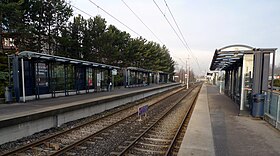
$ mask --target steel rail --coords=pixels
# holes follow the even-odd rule
[[[82,139],[67,146],[59,150],[54,153],[53,153],[49,156],[55,156],[60,155],[67,152],[68,151],[80,145],[90,139],[101,133],[106,130],[111,128],[112,127],[116,125],[133,116],[138,114],[138,112],[136,112],[132,114],[112,124],[108,126],[103,128],[96,132]],[[172,94],[165,97],[151,104],[150,106],[154,105],[160,102],[177,93],[183,90],[185,88],[182,88]]]
[[[139,140],[151,129],[165,117],[174,109],[177,105],[178,104],[187,96],[192,92],[190,91],[193,91],[197,86],[194,87],[190,89],[192,90],[188,90],[188,91],[181,99],[180,97],[180,101],[179,99],[176,104],[170,108],[157,120],[142,133],[133,141],[123,150],[118,154],[118,156],[122,156]]]
[[[29,144],[23,146],[16,149],[3,154],[0,156],[5,156],[17,154],[27,150],[32,149],[32,147],[35,147],[44,144],[46,142],[59,136],[61,136],[76,130],[80,128],[84,127],[99,121],[103,119],[114,115],[118,113],[127,110],[134,106],[130,106],[132,107],[125,108],[112,113],[113,114],[108,114],[104,116],[98,117],[98,118],[91,121],[85,123],[64,131],[58,133],[45,138],[39,140]],[[169,95],[152,103],[151,105],[152,105],[156,104],[173,95],[184,89],[182,88],[180,88],[172,94]],[[132,115],[138,114],[137,113],[137,112],[133,114]],[[125,119],[129,117],[124,118]]]
[[[167,152],[166,150],[165,156],[167,156],[171,155],[172,149],[182,129],[184,124],[186,121],[191,112],[191,111],[194,106],[194,104],[195,104],[200,91],[201,87],[200,88],[191,106],[192,107],[189,107],[183,119],[182,118],[182,122],[181,122],[179,127],[176,132],[174,137],[173,137],[172,141],[169,146]]]

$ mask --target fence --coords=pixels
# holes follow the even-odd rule
[[[278,129],[280,129],[280,93],[268,91],[263,91],[263,92],[266,96],[265,95],[264,108],[264,120],[265,120],[269,123],[276,127]]]

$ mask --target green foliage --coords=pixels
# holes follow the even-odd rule
[[[117,86],[122,86],[123,84],[124,77],[122,75],[118,74],[119,75],[115,75],[114,78],[114,85]]]
[[[278,87],[280,87],[280,79],[274,79],[273,84],[273,86]]]
[[[0,30],[2,33],[2,28],[7,34],[15,36],[15,45],[22,51],[26,50],[40,52],[97,62],[124,67],[133,66],[157,71],[161,71],[173,74],[175,62],[171,58],[169,51],[166,46],[147,40],[141,37],[136,38],[132,38],[129,33],[120,30],[113,25],[108,25],[105,19],[99,16],[93,18],[85,19],[80,15],[73,17],[73,19],[70,23],[69,20],[73,13],[72,7],[63,0],[5,0],[0,5],[0,21],[3,26]]]
[[[0,97],[4,97],[4,90],[5,92],[4,88],[7,86],[8,78],[8,72],[6,72],[0,71]]]
[[[4,72],[0,71],[0,81],[7,80],[8,78],[8,72]]]
[[[59,53],[65,56],[108,64],[114,65],[122,67],[132,66],[149,69],[157,71],[162,71],[173,74],[175,62],[172,59],[167,48],[158,44],[159,43],[152,42],[142,38],[131,38],[127,32],[119,30],[115,26],[111,25],[107,26],[105,19],[98,16],[86,20],[79,14],[73,21],[68,24],[68,29],[64,29],[62,32],[62,36],[60,42],[63,47]]]
[[[8,84],[8,70],[7,55],[0,53],[0,97],[4,97],[4,89]],[[9,51],[6,52],[9,53]]]

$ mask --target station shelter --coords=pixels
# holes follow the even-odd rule
[[[10,85],[13,86],[14,94],[17,102],[21,101],[25,102],[27,96],[35,96],[35,99],[40,99],[40,96],[48,94],[52,97],[55,97],[62,94],[64,96],[75,94],[86,93],[97,91],[103,91],[108,90],[109,84],[113,77],[112,71],[116,71],[119,67],[98,63],[86,61],[64,57],[45,54],[27,51],[23,51],[16,55],[9,55],[9,71],[12,64],[12,71],[9,80]],[[11,85],[11,80],[14,83]]]
[[[157,83],[168,83],[169,81],[169,74],[161,71],[157,71],[156,74],[158,78],[157,77],[158,81]]]
[[[152,71],[150,70],[145,69],[136,67],[126,67],[128,68],[124,68],[124,75],[125,87],[132,87],[145,86],[151,84],[149,83],[154,83],[153,79],[152,78]]]
[[[269,89],[273,89],[273,76],[272,76],[272,80],[269,80],[269,75],[270,75],[274,75],[275,53],[277,49],[275,48],[254,48],[250,46],[244,45],[230,45],[220,49],[216,49],[211,63],[210,70],[219,72],[220,73],[216,79],[218,81],[223,81],[223,89],[225,94],[231,98],[234,102],[238,104],[240,109],[240,113],[247,112],[252,108],[253,95],[260,94],[264,91],[266,91]]]
[[[126,67],[128,68],[124,68],[124,75],[125,87],[133,87],[144,86],[148,85],[153,84],[167,83],[169,78],[169,74],[164,72],[158,71],[154,71],[136,67]]]

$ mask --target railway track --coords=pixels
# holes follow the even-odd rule
[[[138,116],[136,111],[136,113],[105,128],[96,133],[95,133],[90,136],[72,144],[72,145],[60,150],[53,154],[54,155],[107,155],[114,154],[112,151],[117,148],[121,144],[128,141],[127,139],[136,134],[139,134],[151,124],[157,120],[158,116],[174,105],[176,101],[180,101],[182,97],[184,97],[187,91],[187,90],[183,89],[178,92],[168,97],[153,105],[150,105],[149,109],[150,109],[148,117],[142,122],[138,121],[139,117]]]
[[[131,140],[127,141],[127,145],[118,146],[121,147],[115,152],[111,152],[111,154],[122,156],[123,155],[177,155],[180,144],[177,140],[182,141],[182,137],[189,118],[192,111],[193,105],[194,104],[199,91],[201,87],[197,87],[195,92],[188,92],[189,102],[185,101],[186,102],[181,102],[184,98],[184,97],[177,101],[176,105],[174,105],[158,118],[138,136],[133,136]],[[187,102],[189,104],[183,104]],[[121,152],[119,149],[122,149]]]
[[[80,147],[78,145],[93,137],[98,135],[103,133],[102,132],[133,116],[137,116],[137,110],[140,105],[135,106],[120,110],[112,114],[98,118],[94,120],[75,127],[67,130],[50,136],[22,147],[6,153],[2,155],[59,155],[68,151],[76,147]],[[178,89],[180,90],[173,91],[169,93],[163,97],[153,102],[149,103],[149,107],[159,103],[164,100],[182,90],[183,89]],[[92,144],[92,142],[88,142],[86,143]],[[69,155],[72,152],[68,152]]]

